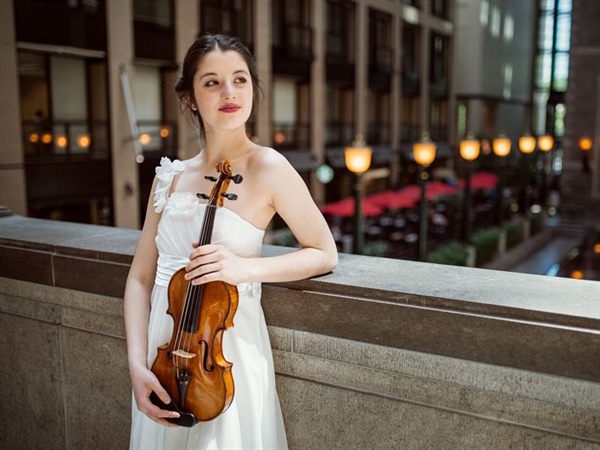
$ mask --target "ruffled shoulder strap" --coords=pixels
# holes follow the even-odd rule
[[[160,213],[162,212],[164,208],[169,195],[174,176],[184,171],[185,167],[184,163],[179,160],[175,160],[171,161],[168,157],[162,157],[160,161],[160,165],[155,168],[156,176],[158,180],[154,194],[154,205],[155,212]]]

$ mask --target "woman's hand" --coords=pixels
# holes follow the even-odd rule
[[[190,262],[186,267],[187,272],[185,276],[186,280],[192,280],[192,284],[197,285],[214,281],[223,281],[232,285],[236,285],[249,280],[246,275],[248,265],[245,259],[237,256],[222,245],[215,244],[199,246],[195,242],[194,249],[190,255]]]
[[[131,377],[134,396],[138,410],[142,412],[152,420],[162,425],[169,427],[174,427],[178,426],[166,420],[167,419],[179,418],[179,414],[174,411],[164,410],[153,404],[149,398],[152,392],[156,393],[160,400],[167,404],[171,401],[167,391],[161,385],[157,378],[150,370],[145,367],[141,367],[134,370],[130,370]]]

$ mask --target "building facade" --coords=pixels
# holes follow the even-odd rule
[[[396,182],[403,159],[410,159],[410,146],[425,130],[447,153],[455,137],[454,116],[455,104],[451,71],[454,28],[452,0],[55,0],[2,0],[2,67],[2,135],[0,203],[21,215],[138,228],[142,222],[154,170],[160,157],[187,158],[199,150],[195,129],[183,119],[173,87],[178,65],[191,42],[204,30],[235,34],[248,43],[256,58],[266,94],[247,130],[262,145],[270,145],[282,152],[304,177],[318,203],[334,200],[351,192],[342,151],[360,133],[373,150],[373,167],[391,167],[389,183]],[[314,169],[323,165],[333,169],[334,179],[328,186],[318,180]]]
[[[594,32],[599,6],[580,0],[529,0],[520,2],[489,0],[0,0],[1,90],[0,101],[0,204],[28,216],[138,228],[143,220],[155,167],[161,157],[188,158],[200,148],[195,130],[183,117],[173,87],[185,51],[198,34],[209,30],[241,36],[255,54],[265,94],[247,128],[252,138],[283,153],[303,176],[320,205],[352,194],[352,178],[344,166],[344,150],[359,133],[373,150],[373,167],[390,169],[386,178],[373,181],[372,189],[400,187],[414,176],[411,145],[427,131],[438,147],[436,164],[453,168],[458,141],[469,131],[488,140],[503,132],[512,139],[515,156],[517,138],[525,132],[555,136],[552,168],[556,186],[568,201],[584,203],[599,197],[600,103],[598,38]],[[578,144],[581,137],[590,137],[590,151],[583,154]],[[335,175],[328,184],[320,173]]]

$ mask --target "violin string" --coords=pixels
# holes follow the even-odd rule
[[[193,321],[197,321],[197,329],[200,329],[200,317],[202,297],[202,286],[193,285],[190,280],[187,286],[183,311],[179,324],[175,340],[175,349],[181,349],[190,352],[195,327]],[[199,245],[205,245],[210,243],[212,235],[214,220],[216,214],[215,197],[207,204],[204,217],[199,240]],[[180,358],[176,356],[173,358],[174,365],[177,369],[188,368],[188,358],[183,358],[184,362],[183,367],[180,366]]]

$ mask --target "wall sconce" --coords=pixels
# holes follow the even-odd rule
[[[518,143],[520,151],[524,154],[531,154],[535,150],[536,144],[536,138],[531,135],[527,133],[526,134],[520,137]]]

